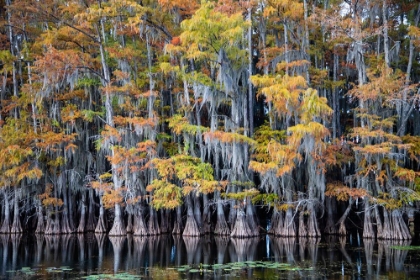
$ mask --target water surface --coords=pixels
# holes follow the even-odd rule
[[[346,238],[328,237],[322,239],[302,238],[277,238],[269,235],[256,238],[243,239],[209,236],[197,238],[167,235],[151,237],[109,237],[105,235],[85,234],[74,234],[70,235],[0,235],[0,279],[416,279],[420,279],[420,249],[416,247],[408,247],[413,242],[400,242],[363,240],[357,235],[352,235]]]

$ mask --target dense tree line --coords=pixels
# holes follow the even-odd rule
[[[414,0],[231,0],[209,1],[155,0],[62,1],[58,0],[1,0],[0,59],[1,88],[0,151],[1,233],[31,231],[48,234],[94,231],[117,235],[154,235],[170,232],[192,237],[208,233],[238,237],[256,236],[266,230],[277,236],[319,236],[323,233],[346,235],[350,225],[357,224],[363,227],[363,236],[387,239],[411,239],[408,224],[414,221],[420,198],[419,186],[420,124],[419,102],[420,4]]]

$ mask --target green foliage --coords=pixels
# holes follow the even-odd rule
[[[162,209],[174,209],[182,204],[182,189],[175,185],[164,180],[153,180],[153,182],[147,187],[147,191],[152,192],[153,190],[153,198],[152,203],[153,207],[157,210]]]
[[[98,112],[91,110],[82,110],[82,114],[84,119],[89,122],[91,122],[93,121],[95,117],[99,116],[100,117],[104,117],[104,113],[105,114],[103,111],[99,112]]]
[[[247,189],[243,191],[241,191],[234,193],[227,193],[227,195],[226,196],[231,199],[233,199],[239,201],[243,201],[247,198],[251,198],[252,199],[261,193],[260,192],[260,191],[254,188],[250,188],[252,189]]]
[[[262,204],[270,207],[273,206],[274,206],[275,202],[277,202],[279,198],[277,194],[271,193],[266,193],[264,194],[260,193],[252,198],[252,203],[255,204],[261,203]]]
[[[180,116],[182,115],[177,114],[177,115],[172,116],[169,121],[169,128],[173,129],[173,131],[177,134],[185,133],[193,135],[195,135],[198,133],[203,133],[209,131],[209,128],[201,126],[193,125],[189,124],[187,118]]]
[[[214,10],[214,3],[210,2],[203,2],[200,7],[195,13],[191,19],[184,20],[181,24],[183,31],[180,37],[182,45],[188,48],[186,51],[186,57],[190,59],[201,60],[217,60],[217,56],[220,50],[224,49],[232,61],[240,62],[245,60],[246,51],[238,47],[243,43],[244,38],[243,34],[247,27],[248,23],[243,18],[242,14],[239,13],[228,16]]]
[[[100,86],[101,85],[101,81],[98,78],[94,77],[96,78],[85,77],[87,76],[80,78],[77,82],[77,86],[82,87]]]
[[[179,154],[167,159],[162,159],[156,158],[152,160],[152,164],[156,169],[161,179],[155,180],[147,187],[147,191],[153,192],[153,200],[152,205],[157,209],[163,208],[168,209],[173,209],[182,204],[182,194],[187,195],[192,192],[203,193],[207,194],[215,191],[224,189],[226,184],[225,182],[219,182],[213,179],[213,169],[211,164],[203,162],[198,158],[183,154]]]

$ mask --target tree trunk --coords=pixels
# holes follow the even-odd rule
[[[236,210],[237,214],[237,215],[235,224],[230,236],[233,237],[244,238],[254,236],[253,234],[254,234],[252,230],[250,229],[246,219],[245,211],[241,208],[240,208]]]
[[[45,231],[45,227],[43,211],[42,205],[40,201],[37,201],[36,212],[37,210],[37,226],[35,232],[36,233],[44,233]]]
[[[106,222],[105,217],[105,211],[102,200],[102,195],[99,195],[100,201],[99,217],[98,220],[95,230],[95,233],[102,234],[100,233],[105,233],[107,230]]]
[[[68,193],[68,189],[66,188],[64,188],[62,192],[63,194],[63,207],[62,216],[61,227],[62,225],[61,233],[70,233],[74,232],[74,230],[70,225],[69,220],[68,203],[69,205]]]
[[[408,97],[408,89],[404,89],[403,93],[401,109],[399,113],[399,123],[398,135],[403,137],[406,133],[407,127],[407,123],[415,107],[416,102],[407,102]],[[415,42],[416,38],[410,36],[409,47],[409,54],[406,75],[405,82],[405,86],[408,87],[410,83],[411,79],[411,73],[415,51],[414,40]],[[420,18],[420,5],[419,3],[415,17],[414,24],[415,28],[419,24]],[[414,135],[420,135],[416,131],[418,132],[419,122],[416,122],[414,118]],[[415,111],[414,113],[414,117],[418,117],[419,113]]]
[[[384,207],[383,210],[383,224],[381,218],[379,211],[379,208],[376,204],[374,207],[376,219],[377,231],[376,229],[378,239],[389,239],[390,233],[391,232],[390,227],[391,227],[388,212]]]
[[[284,223],[283,212],[276,209],[278,208],[274,207],[273,213],[271,219],[270,228],[268,229],[268,233],[273,235],[276,236],[280,236],[283,228]]]
[[[288,208],[285,215],[283,228],[280,234],[281,236],[292,237],[296,237],[296,227],[294,219],[293,210],[290,208]]]
[[[375,238],[375,234],[373,228],[373,226],[371,218],[371,214],[370,205],[367,197],[364,200],[364,211],[365,209],[364,215],[363,234],[363,238]]]
[[[236,223],[236,219],[238,215],[237,214],[236,202],[233,200],[232,199],[229,203],[230,205],[228,217],[228,222],[230,226],[231,230],[232,230]],[[227,187],[230,188],[229,192],[236,193],[236,187]]]
[[[340,118],[340,106],[339,97],[338,99],[339,92],[337,87],[333,87],[332,90],[332,107],[333,111],[332,120],[332,135],[333,139],[334,139],[341,135]],[[334,47],[334,53],[333,60],[334,58],[333,73],[333,82],[337,82],[338,78],[339,58],[336,47]]]
[[[115,203],[115,215],[113,225],[109,233],[109,236],[122,236],[127,234],[123,219],[122,214],[121,205],[117,203],[116,205]]]
[[[133,215],[130,213],[129,212],[127,219],[126,233],[133,233]]]
[[[329,235],[333,235],[337,234],[337,229],[334,221],[335,215],[334,216],[335,204],[332,197],[326,197],[326,202],[325,200],[327,213],[326,220],[326,225],[324,231],[324,233]]]
[[[350,198],[349,203],[345,211],[338,221],[337,224],[339,224],[339,228],[338,233],[340,236],[346,236],[347,234],[347,230],[345,225],[345,221],[346,221],[351,209],[353,201]]]
[[[160,220],[160,225],[161,233],[163,234],[168,233],[170,232],[169,223],[169,215],[167,210],[163,209],[161,209],[160,212],[161,219]]]
[[[173,231],[172,229],[172,234],[182,234],[184,227],[183,229],[182,216],[182,206],[178,206],[176,209],[176,216]]]
[[[7,190],[5,187],[2,191],[3,192],[4,200],[4,219],[2,225],[0,229],[0,233],[10,233],[10,207],[8,195]]]
[[[212,231],[211,215],[209,201],[208,196],[207,194],[203,194],[203,225],[202,223],[203,232],[204,234],[209,233],[213,232]]]
[[[305,220],[305,213],[302,211],[300,211],[299,216],[299,227],[298,236],[307,236],[308,233]]]
[[[14,191],[14,213],[13,222],[10,231],[12,233],[21,233],[22,231],[21,223],[20,220],[19,201],[19,190],[15,188]]]
[[[389,47],[389,45],[388,40],[389,42],[388,35],[388,21],[387,14],[388,10],[387,1],[389,0],[382,0],[383,5],[382,6],[382,16],[383,22],[384,50],[384,54],[386,67],[390,67]]]
[[[158,221],[157,214],[156,210],[154,208],[150,207],[150,214],[148,222],[148,230],[147,230],[149,235],[158,235],[161,233]]]
[[[97,222],[95,215],[95,202],[94,191],[91,187],[89,190],[89,203],[87,219],[87,223],[85,227],[85,231],[90,232],[95,232],[95,230]]]
[[[408,227],[404,220],[400,210],[399,209],[396,209],[392,210],[392,220],[393,232],[392,239],[397,240],[409,240],[412,238]]]
[[[201,209],[201,203],[200,199],[201,195],[193,195],[194,209],[193,207],[194,213],[194,217],[198,227],[201,233],[203,233],[203,225]]]
[[[87,206],[86,199],[86,192],[82,190],[81,195],[82,195],[81,200],[81,207],[80,214],[79,223],[78,227],[76,231],[78,233],[83,233],[85,232],[86,222],[86,210]]]
[[[60,221],[58,217],[58,209],[56,208],[54,208],[54,213],[51,213],[51,209],[47,215],[47,220],[45,232],[46,235],[52,235],[59,234],[61,233],[60,222]]]
[[[217,235],[225,236],[230,235],[230,230],[228,225],[226,221],[224,210],[219,191],[215,191],[215,197],[217,212],[217,219],[214,234]]]
[[[185,201],[186,199],[187,209],[187,219],[184,231],[183,232],[183,236],[191,236],[191,237],[203,235],[195,219],[194,214],[193,208],[191,200],[191,192],[190,194],[186,196]]]
[[[135,212],[134,216],[133,235],[138,236],[144,236],[148,235],[146,224],[144,220],[143,213],[143,212],[139,210]]]
[[[252,40],[252,6],[248,7],[248,16],[249,20],[251,23],[248,28],[248,32],[247,36],[248,42],[248,103],[248,110],[249,128],[249,132],[247,136],[251,137],[253,135],[254,127],[254,101],[253,86],[250,80],[250,78],[253,73],[253,50],[252,45],[253,47]],[[245,120],[245,115],[244,118]]]
[[[76,211],[74,209],[75,199],[75,195],[72,195],[72,194],[69,189],[68,200],[68,220],[70,229],[72,229],[72,232],[75,232],[76,227],[75,218]]]
[[[250,198],[247,198],[246,201],[247,205],[246,206],[246,219],[251,232],[251,236],[259,236],[259,225],[257,215],[256,215],[254,206],[252,203]]]

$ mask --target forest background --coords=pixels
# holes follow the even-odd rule
[[[319,236],[324,233],[345,235],[356,225],[363,229],[363,236],[387,239],[411,239],[410,227],[416,219],[420,196],[419,161],[420,157],[420,28],[420,4],[414,0],[224,0],[217,1],[149,0],[87,0],[73,1],[51,0],[0,0],[0,167],[0,233],[17,233],[25,230],[48,234],[94,231],[118,235],[153,235],[170,232],[187,236],[197,236],[208,233],[238,237],[256,236],[266,231],[277,236]]]

